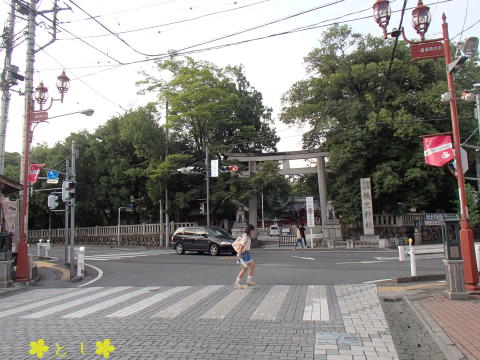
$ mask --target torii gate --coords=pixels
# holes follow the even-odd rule
[[[252,173],[256,172],[257,166],[257,162],[270,161],[282,161],[283,169],[279,171],[279,174],[286,175],[293,175],[313,173],[317,173],[322,224],[325,224],[327,204],[328,197],[327,190],[326,176],[325,157],[329,156],[328,152],[323,152],[303,150],[302,151],[282,152],[264,154],[260,153],[233,153],[227,154],[228,159],[235,160],[242,162],[248,162],[249,167],[248,171],[244,171],[240,172],[240,176],[248,176]],[[255,193],[249,200],[249,223],[257,225],[257,197]],[[317,159],[316,167],[290,168],[289,160],[307,160],[309,159]]]

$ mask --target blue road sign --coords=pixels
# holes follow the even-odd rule
[[[47,177],[48,179],[52,179],[53,180],[58,179],[58,172],[53,170],[51,170],[47,172]]]

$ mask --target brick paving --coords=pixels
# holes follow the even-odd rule
[[[370,284],[350,285],[290,285],[258,286],[252,289],[234,290],[231,286],[123,287],[104,287],[35,289],[13,293],[0,293],[0,324],[3,331],[0,337],[0,360],[37,359],[37,355],[29,355],[30,342],[42,338],[50,348],[41,359],[96,360],[104,358],[95,352],[97,342],[108,338],[116,348],[109,358],[113,360],[145,359],[194,360],[302,359],[317,360],[405,360],[414,359],[437,360],[452,359],[439,344],[439,335],[431,330],[422,317],[427,312],[445,338],[453,340],[458,360],[465,358],[460,351],[469,359],[480,359],[480,297],[465,301],[450,301],[439,295],[438,287],[426,296],[397,296],[392,292],[379,298],[376,285]]]
[[[459,301],[449,300],[442,296],[438,295],[424,299],[418,301],[424,310],[426,310],[456,345],[459,350],[469,359],[480,359],[480,297],[474,297],[470,300]]]

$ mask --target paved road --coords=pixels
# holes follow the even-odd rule
[[[81,283],[72,283],[53,275],[51,268],[43,267],[44,280],[23,292],[0,293],[0,322],[7,331],[0,339],[0,360],[37,359],[37,355],[27,353],[32,349],[47,349],[42,359],[101,359],[100,348],[108,349],[107,338],[115,348],[109,359],[190,359],[194,360],[275,359],[347,360],[363,359],[444,359],[443,355],[428,336],[413,314],[400,302],[385,302],[377,294],[376,284],[362,284],[362,282],[407,275],[409,270],[409,263],[398,263],[395,251],[279,251],[253,250],[259,266],[255,280],[261,284],[255,288],[236,290],[232,288],[232,279],[238,270],[233,256],[210,256],[194,254],[179,256],[168,250],[154,250],[93,248],[87,250],[87,262],[103,273],[102,278],[90,268],[90,276]],[[442,270],[440,259],[418,259],[418,273],[438,273]],[[49,253],[62,262],[63,248],[55,248]]]
[[[224,285],[232,283],[239,269],[235,262],[235,257],[231,255],[213,257],[194,253],[179,255],[170,250],[109,249],[87,248],[86,263],[104,271],[102,278],[94,283],[98,286],[143,286],[212,285],[217,284]],[[333,251],[253,250],[252,253],[257,263],[256,280],[259,284],[268,285],[348,284],[361,283],[383,279],[410,275],[410,262],[398,262],[396,251]],[[417,274],[437,274],[443,272],[443,265],[440,258],[426,259],[417,257]],[[55,248],[49,253],[55,256],[63,257],[63,248]],[[95,278],[94,267],[85,267]]]

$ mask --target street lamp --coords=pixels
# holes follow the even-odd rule
[[[453,78],[452,71],[455,70],[455,66],[461,64],[462,56],[452,62],[448,30],[448,25],[446,22],[446,15],[442,14],[442,38],[425,40],[424,36],[427,31],[430,24],[431,18],[428,7],[423,4],[422,0],[418,0],[417,6],[412,12],[413,21],[412,19],[413,26],[420,36],[421,41],[411,41],[406,38],[403,27],[401,33],[405,41],[411,45],[411,52],[414,57],[413,60],[441,57],[445,57],[447,72],[448,87],[450,95],[448,99],[450,105],[455,152],[455,158],[457,169],[457,179],[459,190],[461,217],[460,241],[462,257],[464,264],[464,275],[465,289],[471,291],[475,291],[480,289],[478,286],[479,276],[474,252],[473,237],[473,232],[469,223],[461,155],[461,146],[458,119],[457,116],[457,98]],[[382,15],[381,9],[385,9],[389,4],[389,0],[377,0],[373,6],[375,19],[384,32],[385,39],[387,34],[386,27],[388,26],[389,16]],[[478,45],[478,38],[468,38],[463,47],[464,54],[476,52]],[[397,35],[397,30],[391,34]]]
[[[20,228],[20,240],[17,249],[17,258],[16,281],[25,282],[29,280],[28,254],[27,235],[28,209],[28,182],[29,164],[30,148],[33,136],[32,123],[37,124],[48,120],[48,114],[46,110],[50,109],[55,100],[63,102],[64,94],[69,90],[69,79],[63,70],[61,75],[57,77],[57,88],[61,95],[61,99],[51,99],[49,107],[44,110],[43,107],[47,102],[48,98],[48,88],[41,82],[34,92],[34,98],[40,106],[40,111],[35,111],[31,92],[25,93],[26,112],[25,110],[24,134],[23,138],[24,144],[22,176],[22,208]]]

